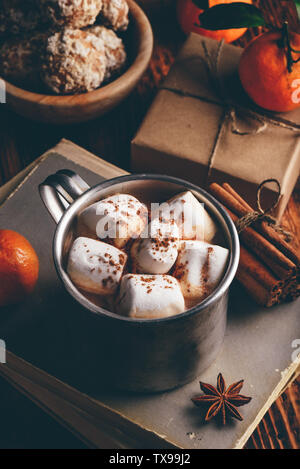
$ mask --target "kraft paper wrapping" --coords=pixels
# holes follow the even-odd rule
[[[238,135],[232,132],[230,122],[226,122],[210,172],[209,170],[210,159],[224,110],[224,101],[220,97],[209,72],[203,46],[204,40],[210,56],[214,56],[219,43],[192,33],[187,40],[132,143],[132,169],[139,172],[144,171],[170,174],[189,180],[205,188],[211,181],[231,183],[251,204],[255,205],[257,187],[264,179],[275,178],[280,182],[282,189],[282,197],[276,213],[279,219],[282,215],[298,177],[300,169],[300,131],[292,131],[269,123],[264,131],[254,134],[259,124],[243,112],[237,112],[237,124],[239,129],[251,133],[247,135]],[[258,110],[244,93],[238,78],[238,62],[243,49],[230,45],[224,45],[219,62],[219,76],[225,95],[234,103],[247,109]],[[287,119],[300,124],[300,109],[292,112],[273,116]],[[273,203],[276,187],[269,186],[265,192],[265,204]],[[170,90],[180,90],[182,95]]]

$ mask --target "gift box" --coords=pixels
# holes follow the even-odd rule
[[[287,113],[276,114],[265,111],[255,106],[246,95],[241,86],[238,75],[238,65],[242,49],[193,34],[191,34],[185,43],[134,139],[131,146],[132,169],[137,172],[148,172],[163,173],[183,178],[205,188],[213,181],[221,183],[228,182],[251,204],[255,205],[258,185],[264,180],[272,178],[278,180],[281,186],[281,197],[275,213],[280,220],[298,177],[300,169],[300,109]],[[269,183],[264,192],[264,204],[272,205],[279,189],[275,184]]]

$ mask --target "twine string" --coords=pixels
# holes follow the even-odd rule
[[[270,225],[272,225],[276,232],[284,236],[287,242],[289,242],[293,239],[291,233],[286,230],[281,226],[277,222],[276,218],[270,215],[270,212],[277,207],[281,197],[281,185],[277,179],[265,179],[259,186],[257,190],[257,210],[249,213],[242,217],[235,223],[238,233],[240,233],[253,224],[258,221],[266,221]],[[265,209],[262,208],[262,190],[264,186],[269,183],[275,183],[277,186],[277,191],[276,198],[273,204],[269,207]]]
[[[205,41],[201,42],[204,52],[206,66],[211,79],[215,85],[215,90],[220,98],[225,108],[225,112],[224,112],[219,125],[219,130],[216,135],[214,144],[209,159],[207,177],[207,183],[208,183],[213,167],[220,141],[227,122],[231,123],[231,132],[239,136],[253,135],[258,134],[266,130],[268,124],[264,118],[255,114],[251,114],[251,118],[259,124],[254,129],[242,131],[238,126],[237,121],[237,108],[229,101],[220,78],[219,67],[220,60],[224,45],[224,40],[220,41],[216,50],[215,57],[209,52]]]
[[[201,42],[205,58],[204,62],[211,80],[214,85],[214,88],[219,100],[199,95],[194,93],[190,93],[179,88],[162,85],[160,89],[172,92],[183,97],[189,97],[213,104],[224,106],[224,111],[221,118],[209,158],[207,172],[207,184],[209,181],[221,140],[226,127],[229,122],[232,133],[240,136],[255,135],[259,134],[265,131],[269,124],[295,132],[300,131],[300,125],[292,121],[276,116],[271,115],[267,113],[259,113],[250,109],[243,107],[236,103],[231,102],[222,84],[219,71],[219,65],[224,43],[224,39],[219,43],[214,55],[208,51],[205,41]],[[237,120],[237,113],[242,114],[250,118],[257,123],[256,127],[250,130],[241,130],[238,125]]]
[[[208,51],[205,41],[202,41],[202,46],[204,53],[207,70],[219,100],[187,92],[179,88],[166,86],[161,86],[160,88],[184,97],[189,97],[213,104],[221,105],[224,109],[218,128],[209,158],[207,176],[207,184],[209,181],[221,140],[224,132],[229,124],[232,133],[240,136],[255,135],[259,134],[265,131],[269,124],[294,132],[300,132],[300,124],[281,117],[272,115],[267,112],[262,113],[243,107],[236,103],[231,102],[222,84],[219,71],[219,65],[224,43],[224,39],[219,43],[214,55]],[[246,228],[259,220],[265,221],[270,225],[279,233],[285,237],[286,241],[291,241],[292,237],[291,233],[282,228],[274,217],[269,214],[277,206],[281,197],[281,185],[277,179],[265,179],[259,186],[257,192],[257,210],[249,213],[239,219],[236,223],[237,229],[239,233]],[[277,194],[275,202],[268,208],[262,209],[261,196],[263,187],[271,181],[277,185]],[[257,123],[256,127],[250,130],[241,130],[238,125],[237,118],[238,113],[250,118]]]

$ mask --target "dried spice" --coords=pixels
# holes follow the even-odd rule
[[[238,407],[248,404],[252,399],[251,397],[247,397],[239,394],[243,386],[244,380],[241,380],[231,385],[226,389],[225,380],[220,372],[217,379],[217,388],[207,383],[200,382],[200,388],[206,394],[193,398],[192,401],[196,406],[201,406],[206,403],[210,405],[204,421],[209,421],[221,412],[223,424],[225,425],[227,421],[227,417],[229,416],[242,422],[243,418],[237,408]]]
[[[270,307],[277,304],[296,299],[300,294],[300,258],[299,254],[285,239],[274,225],[263,219],[257,221],[253,225],[246,228],[240,233],[241,249],[240,261],[237,276],[238,280],[255,300],[260,304],[266,307]],[[221,186],[214,183],[210,185],[210,191],[224,206],[226,210],[235,223],[241,218],[255,211],[227,182]]]

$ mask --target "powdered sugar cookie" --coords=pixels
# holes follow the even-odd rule
[[[67,28],[61,32],[52,35],[48,40],[46,55],[46,60],[43,69],[43,79],[47,86],[54,92],[58,94],[69,94],[82,93],[94,90],[100,86],[103,81],[106,70],[106,59],[104,43],[102,39],[87,31],[75,30]]]
[[[105,81],[109,80],[113,77],[120,73],[126,61],[127,57],[124,45],[122,39],[118,37],[114,31],[103,26],[93,26],[88,30],[104,41],[107,64],[105,76]]]
[[[129,22],[128,14],[129,10],[128,4],[127,4],[126,0],[103,0],[103,4],[102,9],[100,13],[100,19],[106,26],[111,27],[113,30],[118,31],[116,30],[124,31],[127,29]]]
[[[42,10],[54,25],[59,26],[66,26],[76,28],[81,28],[90,25],[94,23],[102,7],[102,0],[40,0],[40,6]]]

